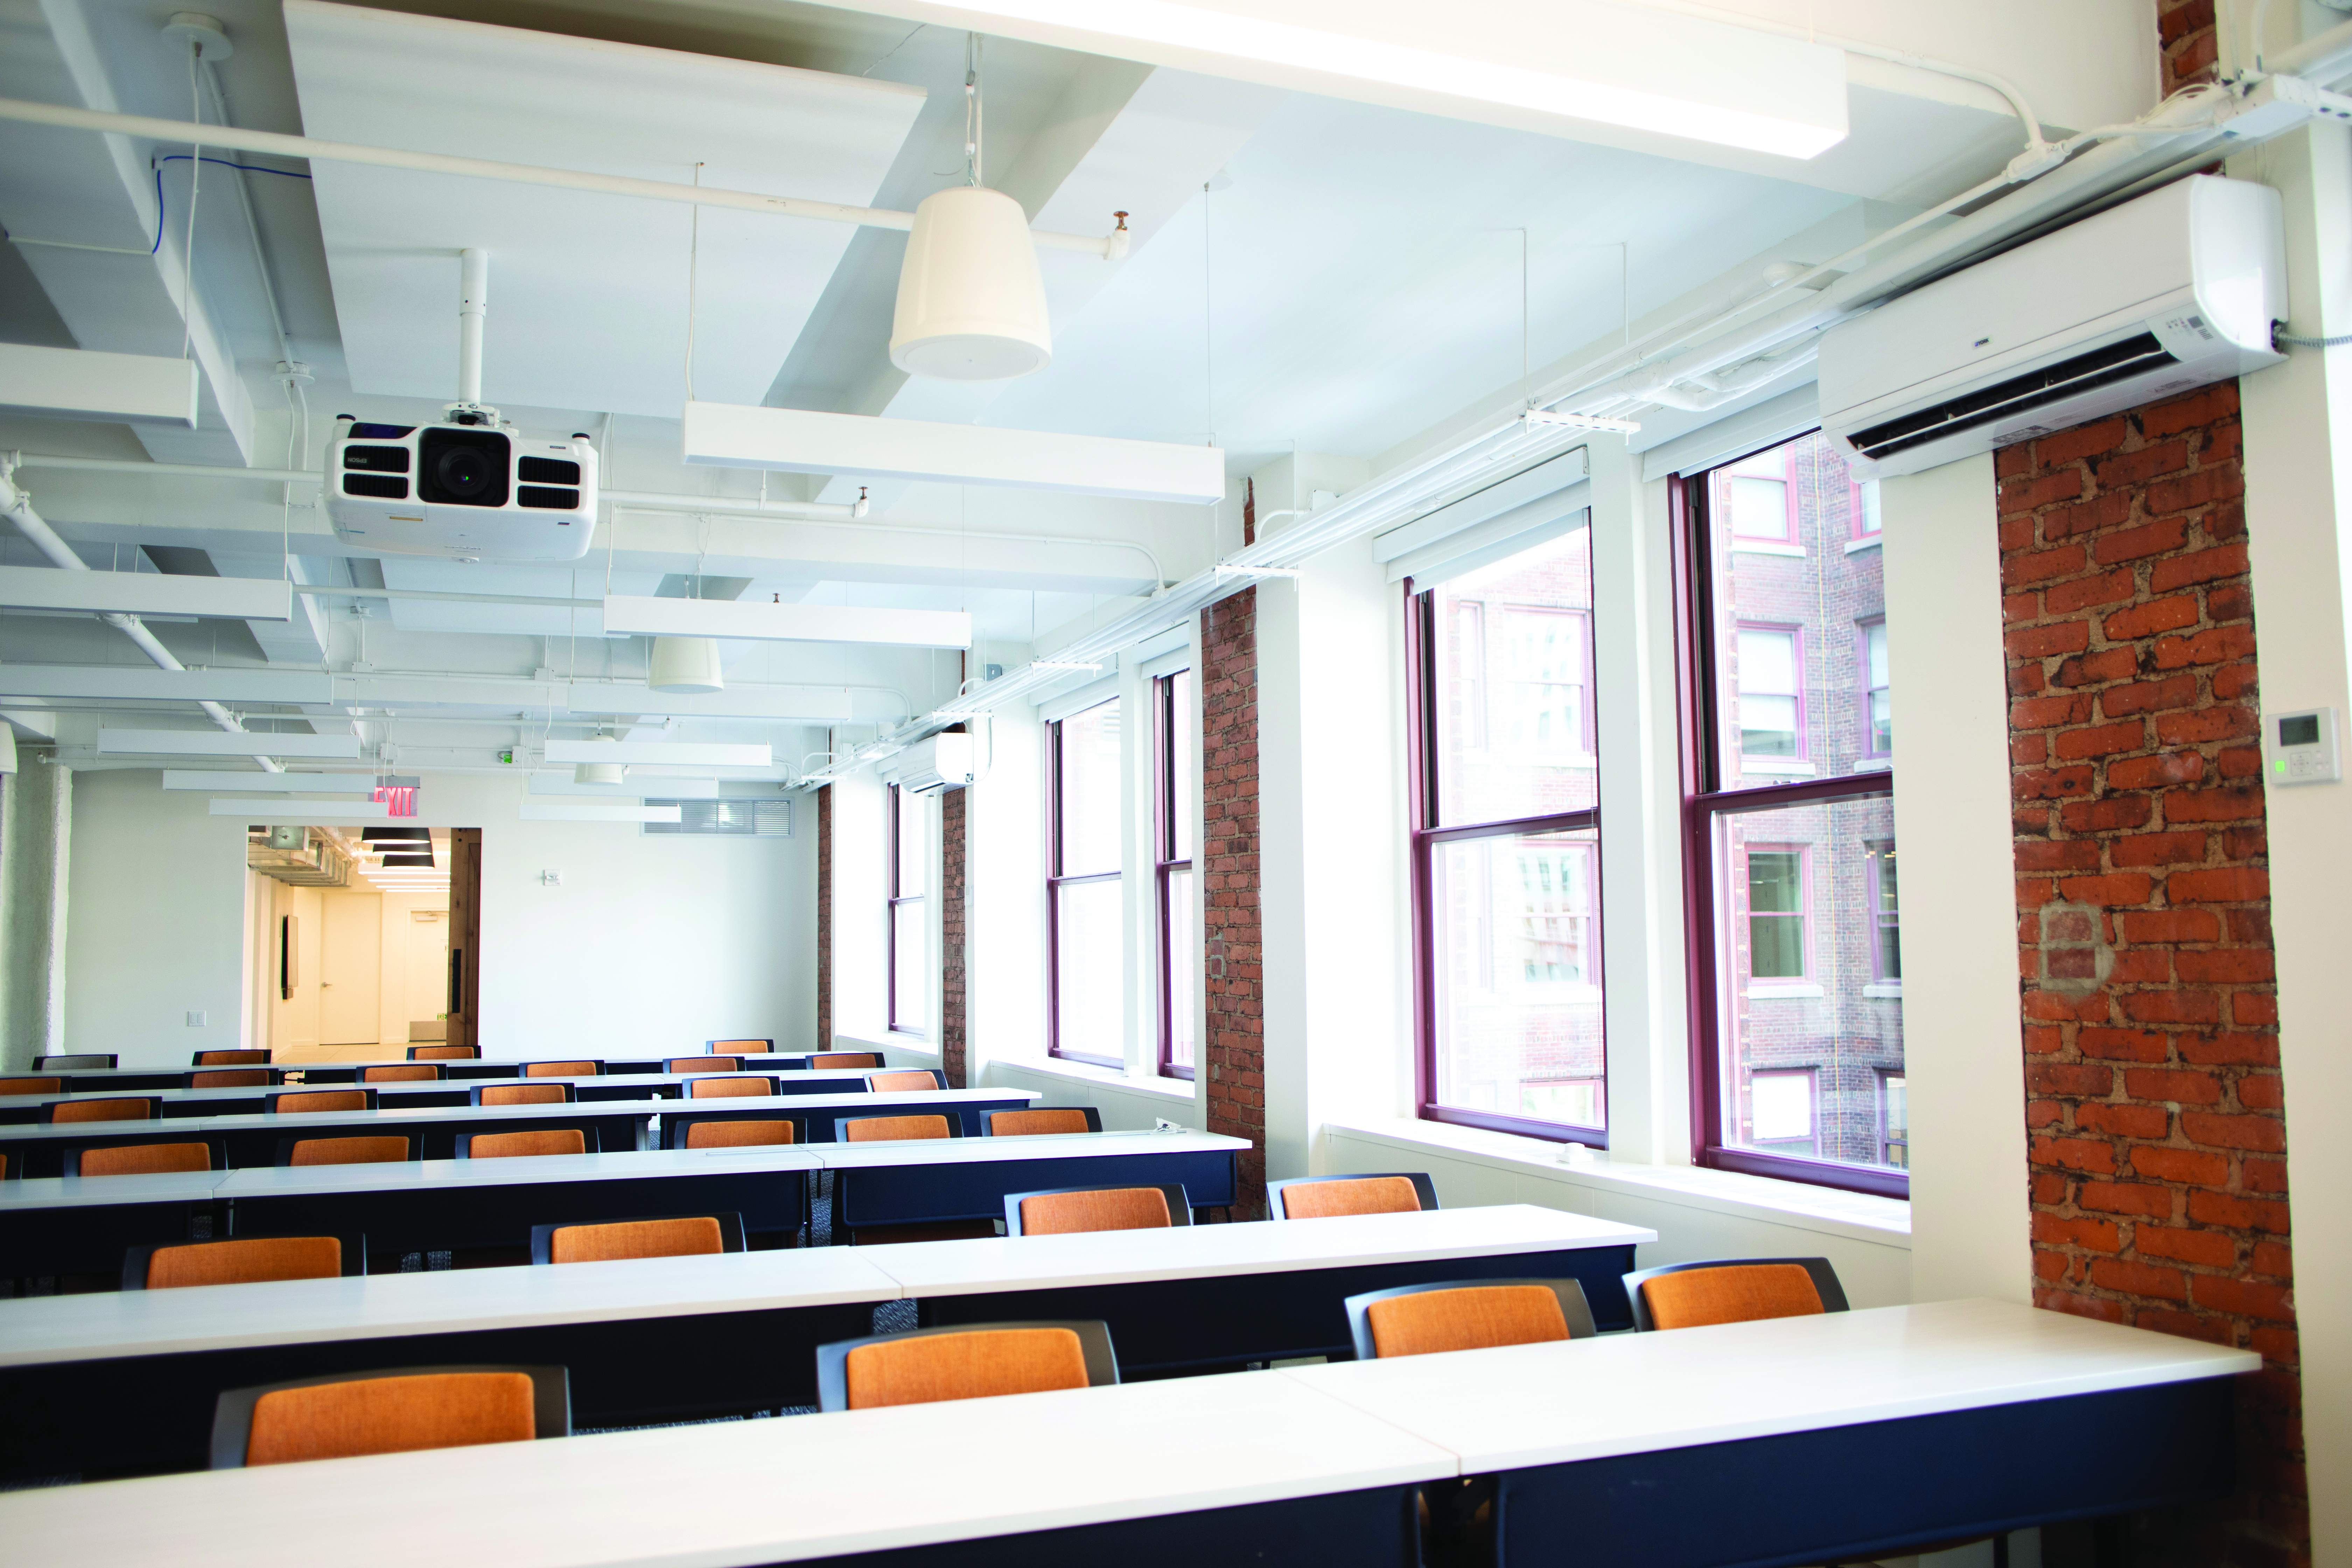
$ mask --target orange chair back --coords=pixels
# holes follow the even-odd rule
[[[1420,1212],[1421,1199],[1412,1181],[1402,1176],[1381,1176],[1350,1181],[1315,1182],[1286,1187],[1280,1193],[1286,1219],[1295,1219],[1381,1213]]]
[[[301,1237],[229,1239],[157,1248],[150,1257],[145,1283],[149,1289],[184,1288],[237,1283],[341,1277],[342,1266],[341,1243],[335,1236]]]
[[[550,1233],[551,1262],[562,1264],[722,1253],[725,1249],[721,1227],[716,1217],[694,1217],[562,1226]]]
[[[1382,1358],[1565,1340],[1571,1336],[1554,1291],[1542,1286],[1500,1285],[1416,1292],[1373,1302],[1365,1313],[1378,1355]]]
[[[409,1140],[404,1136],[370,1136],[327,1139],[308,1139],[296,1142],[289,1152],[290,1166],[334,1165],[381,1163],[402,1163],[408,1159]]]
[[[283,1093],[274,1099],[274,1110],[278,1114],[328,1112],[366,1110],[367,1093],[360,1089],[326,1089]]]
[[[841,1128],[848,1142],[941,1139],[950,1137],[947,1118],[941,1114],[870,1118],[846,1121]]]
[[[1023,1235],[1038,1235],[1169,1227],[1173,1224],[1165,1194],[1155,1187],[1133,1187],[1043,1194],[1024,1198],[1019,1205]]]
[[[709,1047],[712,1052],[728,1051],[746,1051],[765,1054],[771,1049],[772,1041],[762,1038],[742,1038],[711,1041]]]
[[[183,1142],[89,1149],[82,1152],[79,1163],[81,1174],[87,1177],[210,1171],[211,1167],[211,1148],[204,1142]]]
[[[265,1068],[192,1072],[189,1077],[189,1087],[193,1089],[242,1087],[267,1087],[272,1082],[270,1070]]]
[[[875,1074],[867,1079],[869,1089],[876,1092],[936,1091],[937,1081],[929,1071],[902,1070]]]
[[[847,1403],[851,1409],[932,1402],[1088,1386],[1083,1347],[1076,1333],[1063,1328],[984,1330],[963,1333],[927,1335],[858,1346],[845,1358]]]
[[[811,1069],[857,1068],[877,1068],[884,1065],[879,1053],[854,1052],[814,1053],[809,1059]]]
[[[61,1101],[57,1103],[52,1113],[52,1121],[59,1123],[70,1123],[114,1121],[142,1121],[152,1119],[152,1105],[145,1098],[83,1101]]]
[[[23,1096],[60,1093],[62,1079],[57,1077],[20,1077],[0,1079],[0,1096]]]
[[[468,1046],[419,1046],[412,1048],[410,1053],[412,1059],[427,1061],[439,1060],[478,1059],[479,1047]]]
[[[490,1106],[566,1102],[565,1084],[486,1084],[480,1090],[480,1105]]]
[[[576,1154],[586,1152],[584,1132],[578,1129],[546,1129],[473,1135],[469,1147],[470,1158],[524,1157]]]
[[[236,1065],[268,1064],[270,1053],[265,1049],[222,1049],[203,1051],[196,1054],[194,1065],[202,1067]]]
[[[255,1402],[245,1461],[252,1466],[533,1439],[536,1434],[531,1378],[520,1373],[444,1373],[360,1380],[270,1392]]]
[[[734,1073],[743,1070],[742,1058],[734,1056],[708,1055],[665,1059],[663,1070],[667,1073],[677,1074],[698,1073]]]
[[[1691,1269],[1654,1277],[1640,1285],[1654,1327],[1664,1330],[1822,1313],[1826,1310],[1812,1279],[1803,1267],[1794,1264],[1755,1264]]]
[[[794,1124],[787,1120],[731,1120],[697,1122],[688,1126],[685,1148],[695,1149],[793,1144],[796,1141]]]
[[[772,1078],[761,1076],[732,1078],[698,1078],[688,1080],[688,1097],[693,1098],[720,1098],[773,1096],[779,1088]]]
[[[992,1112],[989,1118],[990,1135],[996,1137],[1016,1137],[1083,1133],[1090,1131],[1084,1110],[1066,1109],[1049,1109]]]
[[[436,1081],[442,1077],[441,1070],[436,1066],[425,1063],[414,1063],[368,1067],[361,1070],[361,1081],[372,1083],[382,1082]]]
[[[568,1077],[598,1076],[602,1064],[593,1060],[566,1060],[560,1061],[537,1062],[523,1064],[522,1077]]]

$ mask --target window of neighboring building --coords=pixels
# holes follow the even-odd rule
[[[1902,1081],[1904,1054],[1891,764],[1891,684],[1880,551],[1843,549],[1856,526],[1857,489],[1837,451],[1817,433],[1675,485],[1674,523],[1687,574],[1680,604],[1689,707],[1684,717],[1690,973],[1694,980],[1694,1157],[1703,1165],[1897,1194],[1908,1190],[1899,1142],[1886,1135],[1886,1083]],[[1786,488],[1786,551],[1747,548],[1769,510],[1754,483],[1780,476]],[[1845,646],[1856,637],[1855,663],[1807,654]]]
[[[1408,584],[1413,815],[1412,865],[1420,1110],[1429,1119],[1605,1146],[1607,1120],[1592,684],[1590,531],[1579,530],[1425,588]]]
[[[926,816],[922,801],[896,784],[887,785],[888,852],[887,891],[887,1026],[893,1032],[927,1036],[930,997],[928,958]]]
[[[1752,456],[1722,470],[1730,533],[1739,540],[1799,544],[1793,467],[1782,447]]]
[[[1121,886],[1120,702],[1116,698],[1048,725],[1051,817],[1048,888],[1048,940],[1050,979],[1048,1048],[1051,1055],[1114,1067],[1124,1064],[1124,908]]]
[[[1155,679],[1155,847],[1160,990],[1159,1062],[1163,1076],[1192,1079],[1197,1071],[1198,988],[1202,971],[1201,935],[1194,894],[1193,804],[1200,799],[1192,741],[1199,728],[1196,679],[1191,670],[1181,670]]]
[[[1879,482],[1875,480],[1853,485],[1851,513],[1853,539],[1858,541],[1874,540],[1881,534]]]
[[[1898,1072],[1882,1071],[1879,1076],[1880,1127],[1884,1163],[1889,1166],[1907,1170],[1907,1087],[1905,1076]]]

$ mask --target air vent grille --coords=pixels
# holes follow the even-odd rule
[[[1870,458],[1884,458],[1997,421],[2018,413],[2179,363],[2151,332],[2143,334],[2072,357],[2025,374],[1977,389],[1941,404],[1855,432],[1851,438],[1857,450]]]
[[[793,802],[790,799],[699,799],[668,800],[647,798],[645,803],[648,806],[676,805],[681,810],[678,823],[647,823],[642,827],[645,835],[686,835],[791,837],[793,830]]]

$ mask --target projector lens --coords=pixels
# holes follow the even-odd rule
[[[488,508],[504,507],[509,500],[513,458],[508,437],[497,431],[428,426],[420,437],[419,499],[427,502]]]
[[[444,452],[436,467],[437,476],[443,488],[455,499],[475,499],[488,485],[490,478],[488,467],[478,453],[461,449]]]

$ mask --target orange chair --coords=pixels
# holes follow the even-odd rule
[[[183,1244],[145,1245],[128,1249],[121,1289],[127,1291],[365,1275],[363,1237],[311,1236],[286,1237],[248,1237]]]
[[[1006,1234],[1011,1237],[1169,1227],[1192,1224],[1191,1205],[1181,1184],[1044,1190],[1007,1194],[1004,1200]]]
[[[63,1093],[63,1079],[57,1077],[16,1077],[12,1078],[0,1078],[0,1097],[26,1096]]]
[[[192,1066],[198,1067],[268,1065],[271,1054],[266,1049],[218,1049],[194,1053]]]
[[[1269,1217],[1278,1220],[1307,1219],[1364,1214],[1433,1211],[1440,1206],[1431,1178],[1424,1173],[1402,1173],[1287,1179],[1267,1183]]]
[[[567,1370],[554,1366],[438,1366],[334,1375],[223,1392],[217,1402],[211,1445],[211,1468],[216,1469],[570,1436]]]
[[[708,1055],[704,1056],[665,1058],[662,1069],[667,1074],[678,1075],[709,1073],[736,1073],[743,1070],[743,1058],[738,1056]]]
[[[274,1163],[280,1167],[393,1163],[402,1163],[416,1158],[415,1140],[404,1135],[369,1135],[333,1138],[280,1139]]]
[[[944,1115],[912,1115],[835,1120],[835,1138],[842,1142],[858,1142],[941,1139],[960,1135],[960,1131]]]
[[[438,1081],[446,1079],[446,1068],[437,1062],[414,1062],[404,1064],[373,1066],[360,1068],[359,1081],[362,1083]]]
[[[1032,1108],[1024,1110],[985,1113],[982,1118],[983,1135],[996,1137],[1022,1137],[1097,1132],[1101,1131],[1099,1111],[1094,1107],[1068,1108]]]
[[[533,1062],[523,1064],[520,1076],[527,1078],[542,1077],[572,1077],[598,1076],[604,1073],[604,1063],[597,1060],[575,1059],[571,1060]]]
[[[192,1071],[185,1076],[185,1087],[189,1089],[257,1087],[271,1087],[277,1080],[273,1069],[263,1068]]]
[[[780,1090],[775,1078],[763,1076],[740,1077],[698,1077],[687,1080],[687,1096],[694,1099],[775,1096]]]
[[[216,1142],[201,1140],[158,1143],[95,1146],[66,1150],[62,1156],[63,1173],[68,1176],[94,1177],[205,1172],[226,1168],[222,1150]]]
[[[72,1053],[35,1056],[32,1065],[34,1071],[112,1069],[119,1067],[119,1055],[110,1053]]]
[[[665,1149],[704,1149],[793,1145],[799,1141],[797,1128],[792,1120],[738,1119],[719,1116],[701,1117],[664,1115],[661,1121]]]
[[[536,1083],[507,1082],[476,1084],[470,1090],[471,1103],[478,1106],[497,1106],[547,1103],[570,1103],[577,1100],[574,1086],[568,1082]]]
[[[819,1409],[827,1412],[1113,1384],[1119,1380],[1108,1324],[1097,1321],[1024,1321],[919,1330],[830,1343],[817,1347]]]
[[[1666,1266],[1623,1275],[1637,1331],[1649,1331],[1849,1310],[1848,1302],[1831,1263],[1821,1258],[1700,1261]]]
[[[881,1054],[877,1052],[823,1052],[811,1055],[807,1063],[811,1069],[880,1068],[885,1065]]]
[[[1597,1331],[1580,1283],[1570,1279],[1478,1279],[1412,1285],[1352,1296],[1343,1301],[1359,1361],[1592,1337]]]
[[[158,1097],[125,1097],[101,1100],[52,1101],[42,1107],[42,1121],[52,1123],[77,1123],[99,1121],[158,1120],[161,1115],[161,1102]]]
[[[455,1140],[457,1159],[574,1155],[588,1152],[586,1131],[581,1129],[561,1128],[527,1130],[509,1132],[458,1134]]]
[[[711,1053],[774,1054],[774,1041],[769,1038],[737,1038],[706,1041],[706,1051]]]
[[[873,1092],[937,1092],[943,1089],[941,1075],[930,1070],[899,1070],[875,1074],[866,1079],[866,1088]]]
[[[480,1048],[476,1046],[453,1046],[446,1044],[410,1046],[404,1055],[409,1061],[467,1060],[479,1059]]]
[[[322,1113],[378,1109],[378,1095],[373,1088],[349,1088],[282,1091],[266,1097],[265,1103],[268,1112],[277,1114]]]
[[[556,1265],[739,1252],[746,1250],[740,1213],[722,1212],[714,1215],[593,1224],[561,1224],[535,1226],[531,1233],[531,1260],[534,1265]]]

